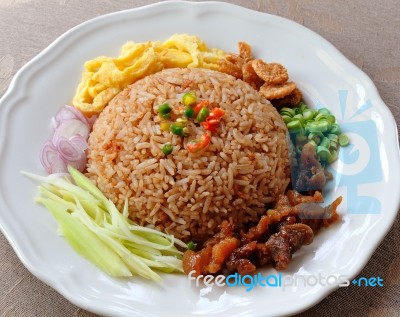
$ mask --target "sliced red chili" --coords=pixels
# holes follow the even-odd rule
[[[209,117],[206,121],[202,122],[201,124],[205,130],[210,131],[212,133],[216,132],[217,128],[218,129],[220,122],[221,121],[217,119],[213,119]]]
[[[199,139],[191,140],[191,141],[187,143],[187,148],[189,152],[194,153],[195,153],[205,148],[209,145],[211,140],[211,136],[207,133],[204,133]]]
[[[225,111],[221,108],[217,108],[219,107],[212,109],[210,113],[210,117],[217,119],[221,118],[225,113]]]
[[[195,117],[196,117],[201,109],[201,108],[206,107],[210,106],[209,105],[209,101],[205,100],[200,101],[197,105],[196,103],[196,106],[194,107],[194,111]]]

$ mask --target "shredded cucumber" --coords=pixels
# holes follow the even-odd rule
[[[128,204],[127,200],[121,213],[111,201],[110,202],[92,182],[76,169],[69,165],[68,170],[71,177],[62,174],[58,175],[54,174],[44,177],[24,172],[23,174],[33,179],[41,182],[38,194],[35,201],[45,206],[59,223],[59,230],[74,250],[86,258],[109,275],[117,277],[126,277],[136,274],[157,281],[161,281],[161,277],[154,270],[165,272],[182,272],[182,253],[175,245],[186,249],[187,245],[179,239],[151,228],[143,227],[136,224],[128,218]]]

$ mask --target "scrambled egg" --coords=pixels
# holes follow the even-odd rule
[[[152,41],[141,43],[127,42],[122,48],[120,55],[116,58],[102,56],[86,62],[84,66],[84,70],[81,81],[73,99],[73,105],[87,116],[100,113],[113,97],[129,85],[146,76],[160,71],[165,68],[172,68],[176,67],[183,68],[187,67],[192,68],[206,68],[215,70],[219,70],[220,66],[220,59],[226,55],[223,51],[216,49],[209,49],[203,41],[197,37],[184,34],[175,34],[164,42]]]

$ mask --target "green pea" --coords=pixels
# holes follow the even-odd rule
[[[202,107],[199,112],[196,118],[196,122],[202,122],[206,120],[209,115],[209,109],[205,107]]]
[[[168,103],[165,103],[161,105],[158,108],[158,112],[160,115],[164,115],[169,114],[172,110],[172,109]]]
[[[185,128],[177,124],[173,123],[172,125],[171,123],[170,129],[171,133],[172,133],[179,136],[183,136],[183,128]]]
[[[166,155],[167,155],[171,154],[173,150],[173,146],[170,144],[165,144],[162,148],[162,152]]]
[[[188,118],[193,118],[194,114],[194,109],[193,109],[189,107],[187,107],[184,111],[184,116]]]

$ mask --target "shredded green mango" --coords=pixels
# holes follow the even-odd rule
[[[161,276],[154,271],[171,272],[182,272],[182,252],[177,249],[176,244],[186,250],[187,245],[179,239],[151,228],[143,227],[136,224],[128,218],[128,204],[126,200],[124,208],[121,213],[112,202],[106,198],[98,188],[86,177],[70,165],[68,169],[73,181],[67,176],[53,174],[46,177],[39,176],[24,172],[23,174],[33,179],[41,182],[38,194],[35,201],[45,206],[59,223],[59,230],[74,250],[108,274],[115,277],[126,277],[134,275],[139,275],[145,278],[161,282]]]

